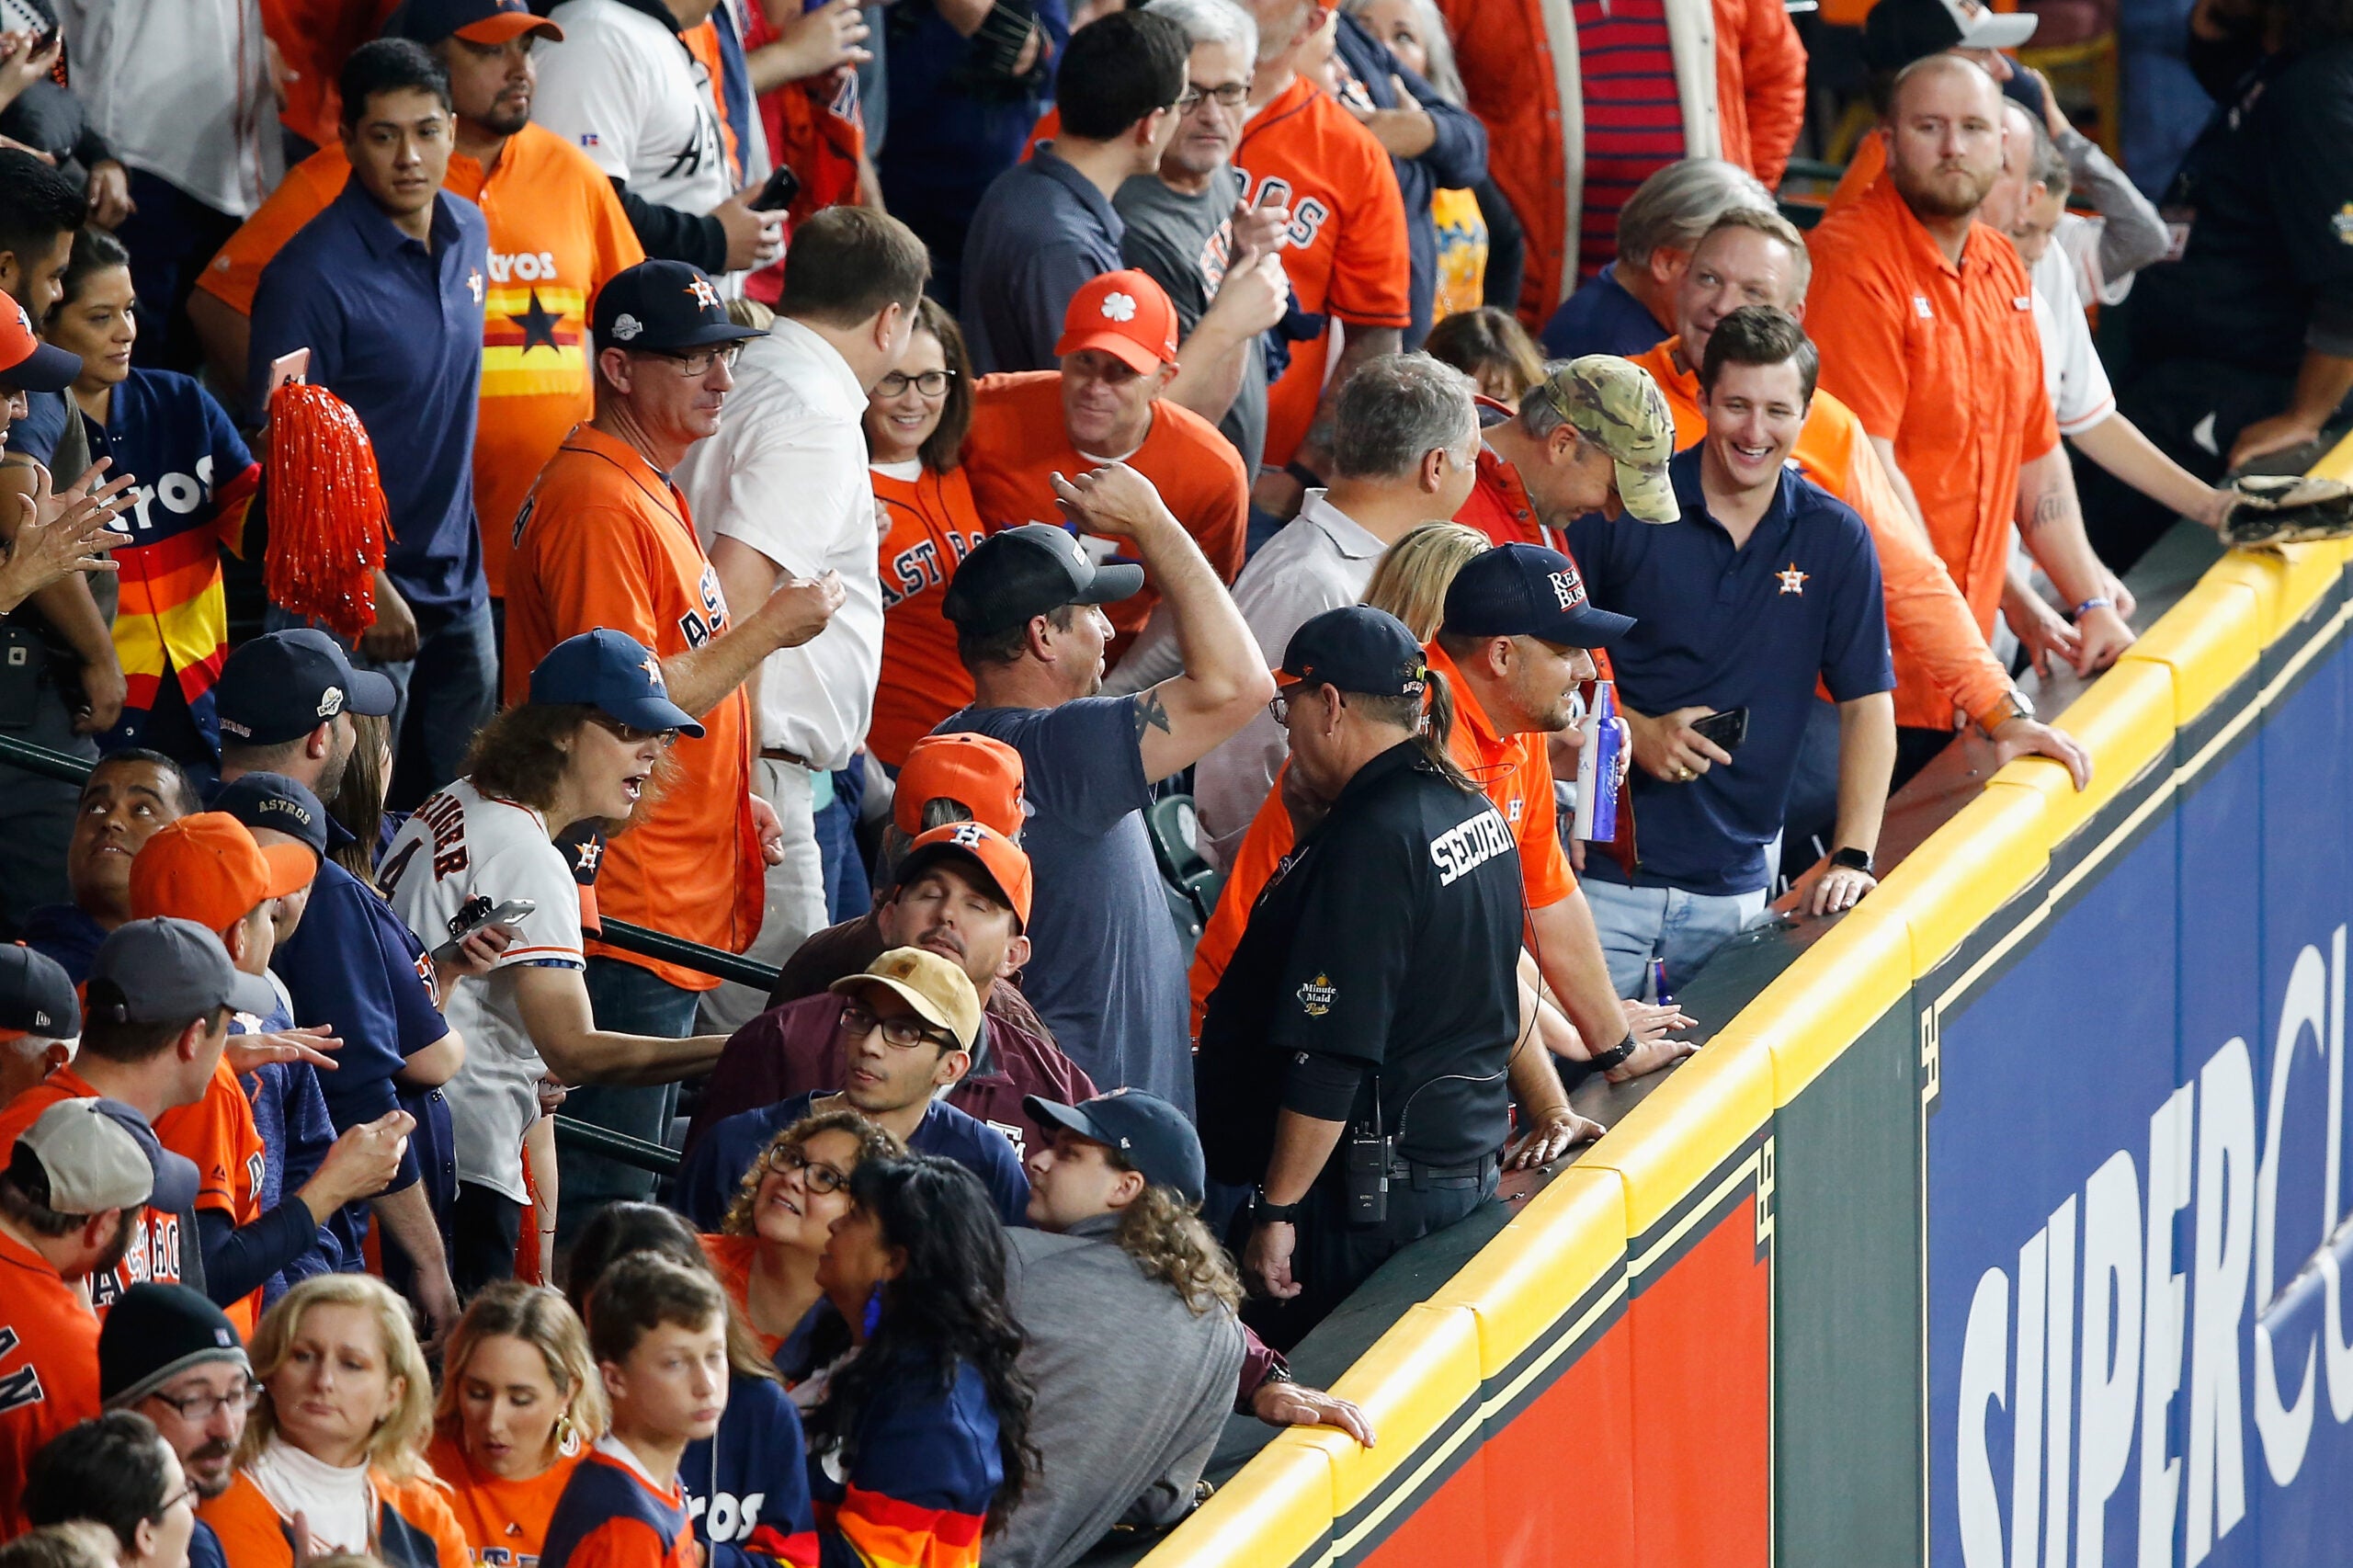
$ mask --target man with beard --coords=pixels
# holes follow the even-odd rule
[[[110,1312],[96,1346],[99,1395],[107,1410],[132,1410],[147,1418],[180,1460],[185,1478],[201,1501],[224,1494],[232,1478],[232,1464],[256,1391],[246,1353],[227,1316],[201,1294],[180,1286],[143,1283],[131,1287]],[[199,1518],[188,1545],[188,1568],[224,1568],[223,1551],[212,1528]]]
[[[1031,871],[1028,855],[993,827],[969,820],[919,834],[898,869],[897,881],[870,916],[881,950],[914,947],[938,954],[962,968],[984,1008],[970,1070],[947,1094],[949,1102],[1002,1131],[1023,1158],[1051,1139],[1051,1128],[1036,1123],[1023,1105],[1025,1096],[1060,1093],[1059,1085],[1094,1092],[1086,1074],[1039,1031],[994,1004],[1017,994],[1012,978],[1029,959]],[[847,1053],[835,1028],[838,1004],[822,992],[774,1006],[738,1030],[729,1041],[702,1092],[686,1145],[692,1154],[711,1125],[737,1113],[843,1081]]]
[[[561,28],[508,0],[418,0],[397,14],[395,33],[426,46],[448,72],[455,135],[441,188],[481,206],[489,233],[482,376],[473,468],[473,494],[490,595],[503,599],[513,524],[523,495],[571,428],[593,412],[585,318],[589,301],[608,278],[644,256],[611,183],[585,152],[531,119],[542,43],[562,40]],[[350,173],[349,157],[337,142],[297,165],[205,269],[188,308],[217,373],[237,385],[244,377],[254,296],[263,268],[295,233],[336,199]]]
[[[1852,207],[1826,218],[1807,239],[1816,271],[1807,299],[1821,353],[1821,387],[1854,410],[1899,492],[1910,494],[1938,551],[1987,635],[2002,597],[2012,521],[2072,610],[2079,673],[2106,668],[2132,641],[2113,579],[2091,551],[2043,379],[2029,275],[2015,249],[1977,214],[2002,171],[2002,97],[1993,78],[1970,60],[1941,53],[1914,63],[1896,80],[1886,129],[1890,174]],[[1900,729],[1895,783],[1901,784],[1951,741],[1950,723]]]
[[[0,1537],[15,1537],[28,1527],[21,1504],[28,1462],[48,1439],[100,1411],[99,1325],[82,1292],[81,1282],[112,1270],[122,1260],[149,1203],[190,1203],[199,1180],[188,1162],[165,1153],[138,1113],[111,1100],[76,1097],[52,1104],[17,1141],[0,1177],[0,1330],[8,1348],[0,1354],[0,1378],[27,1393],[0,1413]]]

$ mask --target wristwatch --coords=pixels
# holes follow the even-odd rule
[[[2032,720],[2037,717],[2037,711],[2030,699],[2013,686],[2001,700],[1978,718],[1979,726],[1990,738],[1994,730],[2003,723],[2015,719]]]
[[[1614,1069],[1631,1059],[1637,1048],[1637,1040],[1630,1026],[1629,1033],[1617,1046],[1590,1057],[1586,1064],[1591,1071],[1604,1072]]]
[[[1843,846],[1834,851],[1829,858],[1833,868],[1857,870],[1868,875],[1875,875],[1874,859],[1870,851],[1852,846]]]
[[[1254,1190],[1252,1200],[1252,1219],[1254,1227],[1275,1223],[1294,1223],[1302,1203],[1297,1201],[1290,1204],[1279,1205],[1269,1202],[1264,1188],[1261,1185]]]

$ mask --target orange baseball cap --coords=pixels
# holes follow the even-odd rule
[[[932,799],[947,798],[963,803],[977,820],[1010,840],[1019,835],[1025,817],[1023,797],[1024,766],[1018,751],[1006,743],[979,733],[959,733],[926,736],[914,743],[897,777],[893,808],[894,825],[912,837],[922,832],[922,810]]]
[[[1099,275],[1078,290],[1066,311],[1063,333],[1054,350],[1058,358],[1091,348],[1108,353],[1139,373],[1148,373],[1177,358],[1179,317],[1161,284],[1142,270],[1129,269]]]
[[[320,863],[311,849],[300,842],[260,846],[244,824],[226,812],[208,812],[182,817],[157,831],[133,859],[128,882],[131,916],[135,921],[163,916],[184,918],[218,934],[235,925],[265,900],[299,892],[309,886]]]
[[[979,821],[946,824],[920,835],[897,871],[897,884],[903,888],[940,859],[953,857],[974,861],[1015,915],[1021,928],[1026,929],[1030,918],[1032,896],[1031,863],[1024,851],[1010,839]]]

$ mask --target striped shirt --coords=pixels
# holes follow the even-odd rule
[[[1618,213],[1641,182],[1665,165],[1680,160],[1687,151],[1664,0],[1574,0],[1583,108],[1586,162],[1579,251],[1581,277],[1589,278],[1616,255]]]

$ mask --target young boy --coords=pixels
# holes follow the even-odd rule
[[[715,1279],[653,1254],[635,1254],[614,1263],[588,1301],[588,1332],[611,1405],[611,1428],[576,1468],[555,1507],[539,1561],[541,1568],[699,1568],[700,1559],[677,1472],[688,1444],[714,1433],[729,1395],[725,1301]]]

